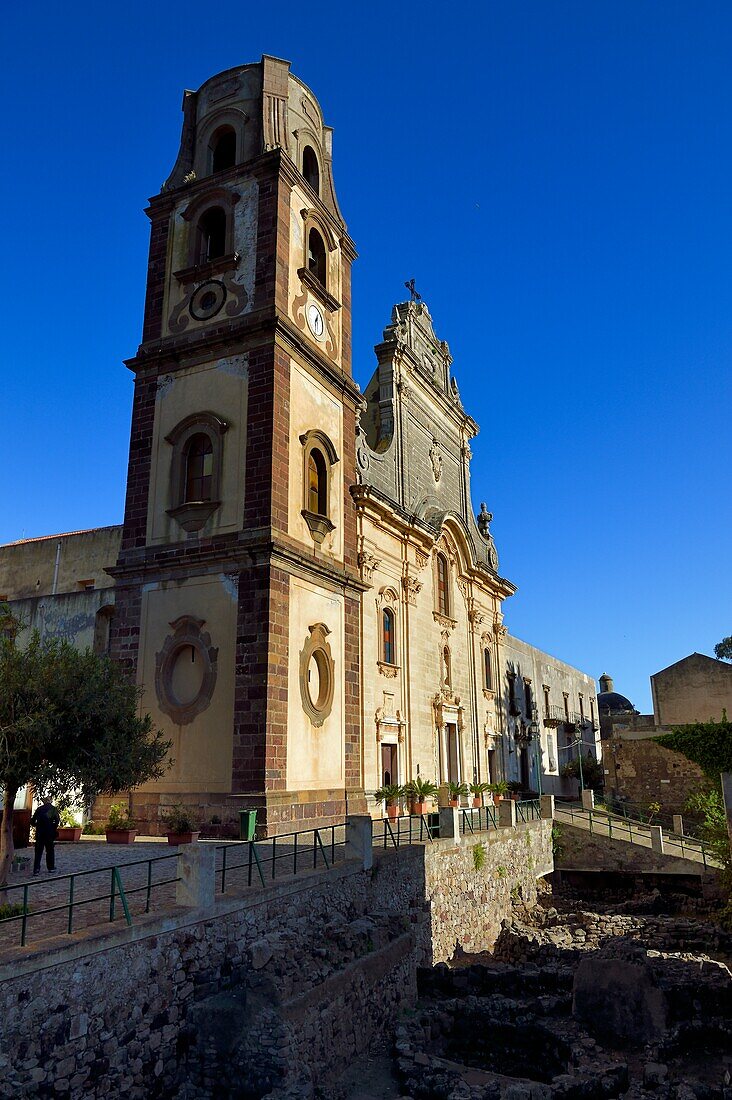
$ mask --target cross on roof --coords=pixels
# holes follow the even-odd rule
[[[410,293],[410,299],[412,302],[421,301],[423,297],[417,291],[415,287],[415,279],[413,278],[410,280],[405,282],[405,286]]]

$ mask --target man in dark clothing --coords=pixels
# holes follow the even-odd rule
[[[45,849],[47,870],[51,872],[55,871],[55,861],[54,844],[60,822],[60,816],[50,797],[45,797],[41,806],[36,809],[31,819],[31,825],[35,827],[35,848],[34,875],[39,875],[42,856]]]

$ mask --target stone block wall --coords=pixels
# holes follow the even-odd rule
[[[629,733],[624,736],[614,736],[608,741],[603,742],[603,760],[606,771],[605,780],[605,791],[645,808],[652,802],[660,802],[662,814],[682,814],[690,793],[704,785],[705,779],[700,768],[681,754],[661,746],[650,737]],[[657,727],[653,732],[653,737],[668,731]]]
[[[699,862],[657,852],[625,841],[596,834],[591,834],[585,829],[567,825],[561,822],[560,850],[556,857],[556,869],[574,869],[643,872],[661,872],[672,874],[701,876],[704,868]]]
[[[152,1097],[215,1096],[223,1066],[238,1057],[260,1075],[255,1095],[265,1095],[266,1073],[272,1071],[272,1085],[291,1068],[313,1083],[322,1069],[325,1042],[333,1068],[365,1047],[377,1029],[389,1026],[403,1001],[414,998],[416,966],[449,959],[459,946],[468,951],[483,950],[494,944],[502,920],[510,916],[512,898],[536,899],[536,876],[551,870],[551,821],[476,836],[460,846],[447,840],[378,854],[371,871],[354,861],[217,903],[207,910],[179,910],[106,935],[83,933],[53,949],[29,955],[18,950],[12,961],[0,967],[0,1098],[46,1096],[82,1100],[121,1095],[136,1100]],[[199,1021],[216,1016],[221,996],[238,999],[240,1012],[223,1014],[232,1024],[215,1042]],[[258,1061],[247,1060],[245,1030],[268,1038]],[[271,1040],[283,1035],[288,1064],[283,1068]],[[485,841],[485,861],[476,867],[474,844]]]

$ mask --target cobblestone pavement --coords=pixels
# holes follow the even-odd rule
[[[72,934],[94,926],[109,925],[113,867],[117,867],[132,918],[168,910],[175,906],[178,848],[169,845],[164,838],[138,837],[132,845],[111,845],[94,836],[75,843],[56,843],[56,873],[48,873],[43,862],[40,876],[12,876],[3,903],[22,906],[27,886],[26,949],[32,949],[51,937],[69,934],[69,900],[73,896]],[[301,833],[296,846],[291,837],[258,842],[254,845],[216,841],[199,841],[216,847],[216,895],[232,897],[289,877],[344,860],[345,826],[339,827],[322,831],[319,845],[311,832]],[[0,920],[0,956],[17,957],[22,935],[22,920]],[[114,922],[117,927],[124,923],[124,910],[118,893],[115,889]],[[33,859],[33,845],[16,853]]]

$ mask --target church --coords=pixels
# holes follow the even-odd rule
[[[419,777],[441,783],[513,780],[525,790],[573,793],[560,768],[579,747],[600,756],[595,682],[588,676],[506,633],[503,604],[517,589],[501,573],[486,503],[474,510],[470,480],[471,443],[479,427],[462,405],[448,345],[412,285],[407,300],[396,304],[376,348],[376,371],[362,390],[351,370],[351,266],[357,255],[335,195],[332,133],[313,94],[280,58],[268,57],[217,75],[184,96],[181,147],[169,177],[147,208],[151,231],[142,343],[127,364],[135,379],[124,520],[121,526],[23,540],[0,547],[0,592],[30,630],[67,638],[120,661],[143,689],[142,706],[173,741],[173,766],[164,779],[129,793],[131,811],[143,832],[158,833],[169,805],[182,801],[206,821],[234,821],[238,809],[257,807],[259,827],[271,835],[343,820],[346,813],[383,813],[373,794],[380,785]]]

